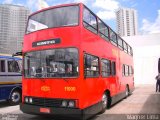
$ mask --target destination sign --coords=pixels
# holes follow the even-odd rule
[[[58,38],[56,39],[45,40],[41,41],[35,42],[32,43],[32,47],[43,46],[56,44],[60,43],[60,39]]]

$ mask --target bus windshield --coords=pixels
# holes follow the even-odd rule
[[[29,19],[27,27],[26,33],[28,33],[44,29],[57,27],[68,26],[73,26],[78,25],[79,8],[78,6],[66,6],[68,7],[63,7],[55,8],[43,11],[35,14],[29,17]]]
[[[65,77],[77,77],[78,75],[79,68],[78,67],[78,50],[75,48],[66,48],[64,49],[55,49],[39,51],[30,52],[25,54],[24,59],[24,69],[25,77],[28,78],[49,78],[60,77],[58,78]]]

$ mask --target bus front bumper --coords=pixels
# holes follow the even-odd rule
[[[102,103],[100,102],[98,103],[83,109],[73,108],[60,108],[50,107],[38,106],[29,104],[21,103],[20,106],[20,110],[23,112],[28,114],[43,115],[59,117],[63,117],[76,118],[85,120],[96,114],[102,110]]]
[[[38,106],[26,104],[21,103],[20,106],[20,110],[25,113],[39,115],[46,115],[61,116],[66,116],[71,117],[69,116],[74,117],[80,117],[82,114],[82,110],[74,108],[60,108],[48,107]]]

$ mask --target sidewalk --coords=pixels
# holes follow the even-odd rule
[[[105,114],[160,114],[160,93],[156,93],[155,90],[155,86],[153,85],[139,85],[137,86],[136,86],[134,91],[132,95],[131,95],[126,99],[124,99],[119,102],[115,105],[110,108],[111,109],[106,110]]]

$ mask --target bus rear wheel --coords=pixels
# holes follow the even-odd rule
[[[128,97],[130,93],[129,86],[127,84],[125,93],[126,99]]]
[[[19,90],[15,90],[11,93],[9,101],[10,105],[16,105],[20,103],[21,101],[22,96],[21,95],[21,91]]]
[[[102,97],[102,102],[101,100],[102,108],[102,109],[100,113],[104,113],[108,105],[108,103],[109,99],[107,98],[109,98],[107,94],[105,92]]]

